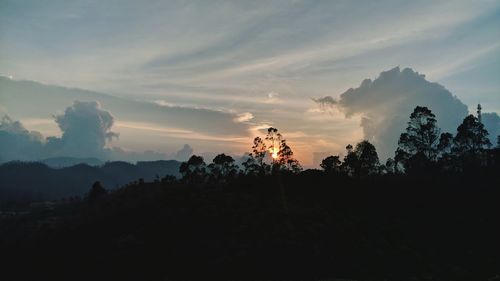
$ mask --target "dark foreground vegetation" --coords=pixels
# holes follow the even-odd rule
[[[1,221],[0,247],[3,276],[12,276],[12,280],[179,280],[202,279],[253,280],[312,280],[342,278],[355,280],[497,280],[500,273],[499,215],[500,181],[498,176],[490,172],[439,177],[377,176],[359,179],[309,170],[296,175],[290,174],[241,178],[224,185],[190,187],[184,183],[147,183],[132,185],[108,195],[102,194],[99,199],[59,206],[52,210],[44,210],[21,217],[5,218]]]
[[[153,181],[140,180],[111,192],[99,182],[95,182],[85,198],[48,206],[33,206],[22,215],[2,214],[0,221],[0,260],[2,280],[305,280],[456,280],[487,281],[500,280],[500,146],[493,147],[478,117],[467,116],[455,135],[440,132],[431,111],[424,107],[417,107],[410,117],[407,130],[401,134],[395,157],[384,164],[380,163],[374,146],[365,140],[354,146],[348,145],[345,157],[331,156],[324,159],[321,165],[323,170],[302,170],[291,149],[275,128],[270,128],[265,139],[256,138],[250,154],[241,169],[230,156],[219,154],[208,166],[200,156],[193,156],[179,167],[181,180],[169,175]]]

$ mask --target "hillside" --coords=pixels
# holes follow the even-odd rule
[[[42,163],[32,162],[11,162],[0,165],[0,177],[1,181],[0,190],[0,202],[16,201],[32,201],[55,200],[65,197],[83,196],[90,188],[95,181],[100,181],[105,186],[110,189],[115,189],[123,185],[140,179],[141,178],[147,181],[153,181],[156,177],[161,178],[167,175],[178,176],[180,163],[174,160],[160,160],[162,161],[139,162],[135,165],[127,162],[108,162],[100,166],[90,166],[86,164],[79,164],[72,166],[60,168],[52,168]]]
[[[244,177],[222,185],[199,186],[176,182],[136,183],[120,189],[96,201],[82,201],[61,205],[53,210],[34,211],[28,215],[1,220],[0,249],[4,258],[1,262],[10,269],[3,274],[14,272],[23,280],[41,279],[62,280],[185,280],[212,278],[220,280],[372,280],[399,281],[422,280],[495,280],[500,272],[498,215],[500,208],[497,202],[500,197],[498,177],[488,172],[464,175],[444,175],[440,177],[382,176],[358,179],[309,170],[296,175],[287,174],[262,177]],[[50,260],[45,258],[50,251]]]

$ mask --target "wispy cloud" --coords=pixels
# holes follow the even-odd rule
[[[239,136],[248,131],[248,124],[272,124],[284,130],[316,135],[316,127],[321,126],[323,133],[316,138],[336,145],[347,140],[339,134],[352,137],[359,136],[359,127],[346,130],[352,121],[336,116],[329,124],[324,115],[307,111],[315,104],[310,98],[326,96],[336,97],[349,88],[358,85],[361,80],[398,65],[412,67],[438,82],[447,81],[446,87],[456,89],[481,89],[481,99],[489,102],[485,107],[500,108],[500,101],[494,97],[499,84],[483,82],[496,69],[494,65],[484,66],[484,62],[499,57],[500,34],[498,30],[500,4],[496,1],[435,1],[431,2],[385,0],[373,2],[317,1],[274,1],[266,3],[243,1],[192,1],[149,1],[145,3],[122,1],[118,7],[111,2],[57,1],[41,4],[36,1],[6,2],[0,11],[0,72],[24,79],[106,92],[111,94],[149,102],[179,113],[178,117],[155,110],[155,116],[162,122],[177,121],[174,127],[210,136],[208,129],[218,131],[213,135],[220,135],[234,129]],[[211,121],[220,122],[220,126],[199,126],[189,110],[175,107],[206,109]],[[132,122],[154,123],[132,114],[119,114],[120,119]],[[464,90],[459,95],[476,99],[475,93]],[[465,70],[471,80],[457,79]],[[471,79],[470,71],[483,78]],[[179,116],[188,116],[182,123]]]

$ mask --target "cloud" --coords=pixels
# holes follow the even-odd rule
[[[0,77],[0,103],[14,120],[21,120],[28,129],[42,132],[46,136],[60,135],[58,124],[54,123],[51,114],[58,113],[63,114],[65,108],[76,100],[90,102],[96,101],[107,111],[111,112],[114,119],[113,130],[120,131],[120,138],[113,141],[113,146],[119,146],[127,151],[138,151],[151,150],[164,152],[171,155],[187,142],[203,151],[212,151],[219,150],[221,146],[227,147],[229,142],[250,140],[249,130],[252,124],[248,122],[235,122],[238,113],[249,112],[250,108],[239,110],[232,107],[225,109],[219,107],[209,108],[196,106],[186,102],[172,104],[169,99],[153,102],[144,97],[142,101],[124,98],[86,90],[47,85],[31,81],[8,80]],[[29,122],[36,119],[49,121],[43,124]],[[225,144],[221,145],[222,140]]]
[[[426,106],[434,113],[442,130],[454,133],[457,127],[468,113],[467,106],[445,88],[439,84],[427,81],[423,75],[408,68],[401,70],[398,66],[388,71],[382,72],[376,80],[365,79],[358,88],[352,88],[341,94],[339,100],[329,96],[314,100],[320,105],[336,107],[342,111],[346,117],[361,116],[360,125],[363,129],[364,137],[375,144],[379,153],[383,157],[389,157],[393,155],[400,133],[404,131],[410,114],[417,105]]]
[[[13,160],[31,160],[35,157],[39,157],[43,155],[43,150],[45,141],[43,137],[39,132],[29,131],[18,121],[14,121],[6,115],[0,120],[0,163]]]
[[[234,121],[239,123],[243,122],[247,122],[254,118],[253,114],[249,112],[245,112],[245,113],[238,114]]]
[[[45,138],[41,133],[27,130],[20,121],[14,121],[6,116],[0,121],[0,163],[13,160],[35,161],[55,157],[97,158],[103,160],[122,160],[131,162],[166,159],[175,159],[181,161],[187,160],[193,153],[193,148],[186,143],[178,152],[170,153],[148,150],[141,152],[128,149],[123,147],[110,145],[111,140],[118,137],[118,134],[112,131],[115,120],[110,112],[102,108],[98,102],[94,101],[85,102],[76,100],[71,106],[67,107],[63,113],[55,116],[53,120],[58,126],[62,133],[60,137],[52,136]],[[195,131],[157,127],[150,127],[151,125],[139,123],[117,122],[118,128],[131,128],[162,133],[166,137],[173,137],[181,139],[238,143],[246,142],[246,138],[227,136],[222,137],[207,135]],[[249,120],[250,116],[242,116]]]
[[[489,134],[489,138],[492,144],[496,146],[497,140],[497,138],[500,134],[500,116],[496,113],[492,112],[494,113],[483,113],[482,116],[482,121],[486,129],[488,130]]]
[[[55,116],[55,121],[62,132],[61,138],[53,137],[47,138],[47,149],[54,155],[70,155],[76,157],[97,157],[102,159],[105,153],[106,143],[119,135],[111,131],[114,120],[113,116],[107,111],[103,110],[98,102],[89,102],[75,101],[72,106],[68,107],[62,115]]]
[[[192,154],[193,156],[193,148],[188,144],[184,144],[183,148],[176,152],[174,158],[175,160],[184,161],[188,160],[188,159]]]
[[[318,98],[316,99],[312,99],[321,105],[330,105],[337,104],[337,102],[333,97],[329,96],[325,96],[325,97]]]

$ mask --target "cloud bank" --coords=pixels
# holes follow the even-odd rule
[[[95,102],[89,102],[75,101],[73,105],[67,108],[62,115],[55,116],[55,121],[62,132],[61,138],[53,137],[48,137],[46,146],[50,155],[65,156],[70,155],[76,157],[102,157],[106,152],[105,147],[107,142],[118,136],[118,134],[111,131],[111,127],[113,126],[114,118],[109,112],[102,109],[99,103]]]
[[[21,122],[13,120],[6,115],[0,120],[0,163],[16,160],[29,161],[36,161],[49,158],[70,157],[83,159],[94,158],[102,160],[123,160],[132,162],[171,159],[185,161],[195,152],[190,144],[184,144],[182,148],[172,153],[167,153],[149,150],[141,152],[128,150],[118,146],[111,146],[111,140],[118,138],[118,134],[112,130],[115,119],[111,113],[101,107],[100,103],[93,101],[76,101],[61,114],[54,116],[54,121],[58,126],[62,133],[60,137],[52,136],[45,138],[40,132],[27,130]],[[207,159],[211,159],[215,156],[216,152],[208,152],[203,154]]]
[[[500,134],[500,117],[497,113],[491,112],[487,113],[483,113],[482,116],[482,122],[489,133],[489,139],[494,146],[497,142],[497,138]]]
[[[114,118],[111,113],[103,109],[98,102],[93,101],[89,102],[76,101],[62,113],[54,117],[54,121],[59,127],[62,133],[61,137],[44,137],[40,132],[27,130],[20,121],[14,121],[6,115],[0,120],[0,163],[14,160],[33,161],[55,157],[96,158],[103,160],[124,160],[133,161],[166,159],[166,154],[153,151],[135,152],[125,150],[119,147],[109,147],[109,142],[119,135],[111,130],[114,122]]]
[[[50,114],[64,115],[65,108],[76,100],[80,101],[91,102],[97,101],[103,108],[112,113],[114,119],[113,130],[120,131],[120,139],[113,139],[113,146],[119,146],[126,152],[136,151],[141,153],[145,150],[163,151],[167,157],[172,155],[187,142],[201,151],[222,151],[228,153],[239,149],[239,145],[229,146],[229,142],[234,143],[234,139],[243,139],[238,145],[244,142],[251,142],[249,131],[253,123],[260,122],[254,119],[253,114],[245,110],[225,110],[220,108],[194,107],[188,104],[173,105],[165,101],[161,103],[144,100],[135,100],[86,90],[49,85],[31,81],[10,80],[0,77],[0,112],[2,106],[5,110],[3,115],[7,114],[15,120],[21,120],[26,128],[42,132],[46,136],[58,135],[61,130],[58,124],[53,122]],[[223,146],[220,141],[226,141]]]
[[[360,124],[363,130],[364,137],[375,144],[379,153],[383,157],[392,157],[400,134],[405,129],[410,115],[416,105],[426,106],[432,110],[438,121],[438,126],[444,131],[455,133],[457,127],[468,113],[467,106],[440,84],[427,81],[423,75],[408,68],[401,70],[397,67],[382,73],[375,80],[365,79],[358,88],[352,88],[341,94],[339,99],[328,96],[314,100],[322,106],[335,107],[341,110],[347,117],[358,116],[362,119]],[[494,133],[492,125],[489,119],[495,119],[494,114],[484,114],[486,127]]]
[[[6,115],[0,121],[0,163],[13,160],[22,160],[26,161],[41,157],[44,153],[44,137],[39,132],[29,131],[18,121],[14,121]]]

